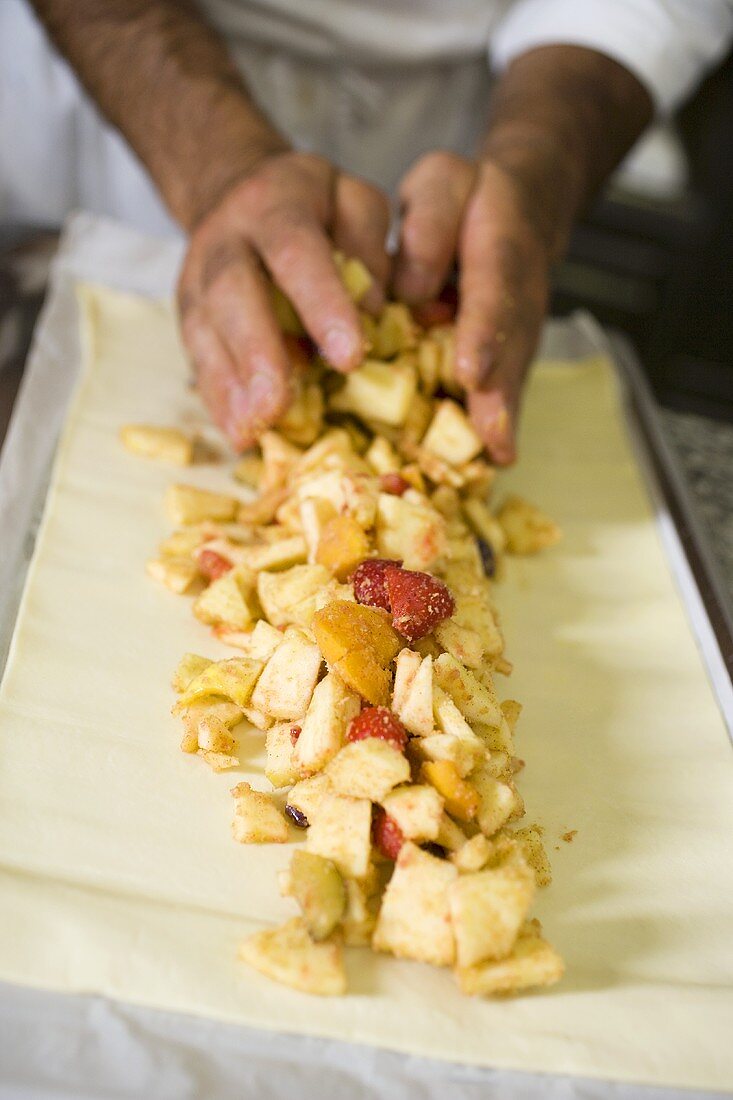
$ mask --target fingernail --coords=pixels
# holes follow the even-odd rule
[[[340,326],[334,326],[327,331],[323,344],[323,352],[327,360],[335,367],[346,368],[356,364],[361,356],[362,349],[359,340],[350,329]]]

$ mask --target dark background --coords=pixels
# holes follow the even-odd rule
[[[666,406],[733,421],[733,55],[706,81],[673,122],[688,160],[688,182],[679,198],[656,198],[614,183],[575,230],[568,257],[556,273],[552,312],[563,314],[574,308],[587,308],[603,323],[626,331],[636,346],[658,399]]]

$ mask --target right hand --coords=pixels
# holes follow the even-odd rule
[[[193,361],[201,394],[213,417],[237,449],[245,449],[286,410],[291,398],[291,365],[271,305],[265,271],[293,303],[307,331],[331,366],[344,373],[356,367],[364,357],[364,339],[358,311],[342,285],[332,254],[332,247],[363,260],[375,281],[364,304],[368,309],[380,308],[390,264],[385,248],[390,209],[385,195],[364,181],[344,174],[319,156],[289,152],[266,156],[252,170],[233,184],[193,230],[178,286],[178,301],[183,339]]]

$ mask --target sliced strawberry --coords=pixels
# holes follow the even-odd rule
[[[392,860],[396,860],[404,841],[404,836],[396,821],[381,807],[377,807],[375,813],[372,824],[372,839],[374,844],[383,856]]]
[[[386,611],[391,610],[386,590],[384,577],[386,568],[392,566],[400,566],[402,562],[388,559],[367,559],[358,566],[352,576],[355,597],[357,602],[367,606],[380,608]]]
[[[392,495],[401,496],[410,488],[410,483],[401,475],[395,472],[390,472],[381,476],[380,481],[380,487],[382,491]]]
[[[403,725],[394,713],[387,706],[365,707],[351,722],[346,733],[346,741],[350,742],[372,737],[392,742],[403,752],[408,740],[407,733]]]
[[[448,588],[443,582],[427,573],[406,570],[389,564],[384,571],[384,580],[395,629],[412,643],[426,636],[443,620],[451,616],[455,610],[455,602]]]
[[[233,565],[229,560],[214,550],[208,549],[202,549],[197,556],[197,562],[200,572],[210,581],[216,580],[232,569]]]

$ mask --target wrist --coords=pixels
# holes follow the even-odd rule
[[[201,91],[200,99],[209,109],[197,111],[198,118],[191,119],[183,142],[166,144],[161,149],[160,165],[151,165],[152,172],[170,212],[187,232],[192,232],[233,187],[248,176],[264,161],[271,157],[290,151],[290,145],[249,99],[242,95],[238,88],[228,88],[225,84],[215,90]]]
[[[514,190],[521,215],[546,252],[548,265],[562,258],[567,246],[573,222],[583,204],[585,184],[582,166],[567,146],[545,129],[525,123],[512,124],[490,129],[480,149],[479,166],[486,171],[495,170],[501,173]]]

